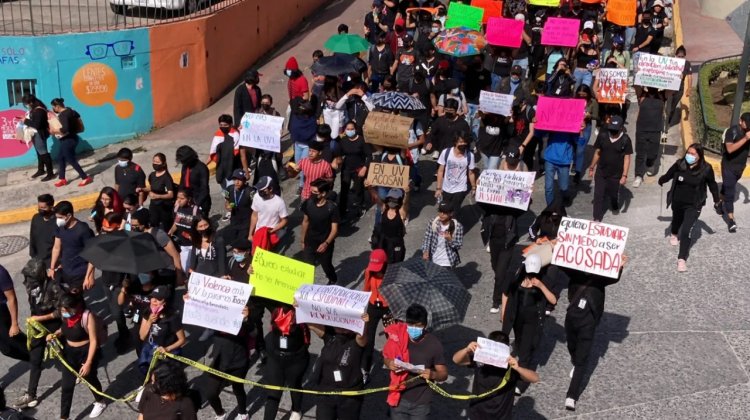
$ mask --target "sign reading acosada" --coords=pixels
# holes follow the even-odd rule
[[[561,221],[555,246],[553,252],[552,264],[562,267],[570,268],[610,278],[617,278],[623,263],[622,258],[629,232],[628,228],[603,223],[565,217]]]

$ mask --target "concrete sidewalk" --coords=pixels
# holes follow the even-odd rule
[[[176,149],[182,145],[189,145],[197,151],[201,159],[205,161],[212,137],[218,126],[217,119],[220,114],[232,114],[233,94],[235,86],[231,86],[224,97],[205,110],[166,127],[129,141],[111,145],[94,151],[92,155],[82,158],[80,162],[86,172],[94,177],[94,183],[79,189],[77,176],[71,167],[67,169],[69,185],[56,189],[54,181],[44,182],[29,179],[35,167],[0,172],[0,225],[28,221],[36,212],[36,198],[39,194],[48,193],[53,194],[56,200],[70,200],[77,209],[91,208],[102,187],[114,185],[114,169],[117,151],[124,146],[134,150],[134,162],[140,165],[148,175],[151,171],[151,161],[154,154],[160,151],[166,155],[170,173],[180,175],[174,160]],[[306,76],[310,76],[309,67],[312,63],[312,51],[323,48],[323,42],[336,32],[338,24],[347,22],[353,34],[361,30],[363,18],[372,3],[365,1],[355,1],[335,0],[311,17],[302,27],[292,30],[292,34],[265,57],[255,67],[262,74],[260,84],[262,91],[272,95],[275,106],[283,115],[288,103],[287,79],[283,74],[284,65],[290,56],[296,57]],[[211,179],[211,187],[216,188]]]

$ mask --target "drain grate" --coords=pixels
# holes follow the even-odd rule
[[[29,241],[26,237],[15,235],[10,236],[4,236],[0,237],[0,256],[6,256],[11,255],[25,248],[29,245]]]

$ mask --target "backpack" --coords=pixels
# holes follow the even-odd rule
[[[87,309],[84,312],[81,319],[82,326],[87,329],[88,321],[88,317],[93,316],[95,321],[96,329],[96,335],[99,348],[101,347],[107,342],[108,336],[107,326],[99,316]]]
[[[347,101],[345,106],[346,120],[349,121],[355,121],[358,127],[363,127],[366,119],[369,113],[369,110],[363,100],[359,97],[355,97]]]
[[[55,310],[62,291],[57,282],[47,277],[46,272],[46,264],[40,259],[36,258],[32,258],[21,271],[24,276],[23,284],[26,288],[29,300],[30,310],[32,315],[42,315],[50,313]]]
[[[73,121],[72,125],[71,130],[73,134],[77,134],[81,133],[85,131],[85,127],[83,122],[80,116],[74,120]]]
[[[475,164],[474,160],[474,156],[472,152],[467,148],[465,155],[467,159],[467,170],[467,171],[471,170],[468,168]],[[448,159],[448,154],[454,147],[455,146],[451,146],[446,148],[441,152],[441,157],[446,163]]]

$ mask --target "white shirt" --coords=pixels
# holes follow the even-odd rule
[[[286,206],[282,198],[276,195],[266,201],[257,194],[252,203],[252,210],[258,213],[257,219],[256,230],[265,227],[273,228],[279,223],[282,218],[287,218],[288,215]]]
[[[438,160],[438,164],[445,166],[444,174],[443,178],[442,191],[448,193],[457,193],[467,191],[468,179],[468,170],[474,170],[475,166],[473,156],[470,162],[468,158],[469,152],[467,151],[463,156],[459,157],[454,155],[455,148],[452,147],[446,151],[442,151]]]
[[[438,223],[438,240],[437,247],[435,251],[432,256],[432,262],[440,266],[445,267],[451,267],[451,263],[447,253],[446,242],[444,235],[448,230],[450,226],[450,223],[446,224]]]

